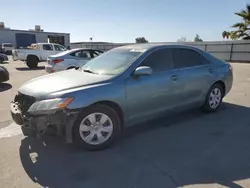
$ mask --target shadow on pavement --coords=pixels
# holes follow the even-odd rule
[[[3,92],[8,90],[12,88],[12,85],[8,83],[0,83],[0,92]]]
[[[21,71],[28,71],[37,70],[41,70],[45,69],[45,66],[38,66],[40,67],[32,68],[26,67],[22,67],[16,68],[16,70]]]
[[[195,184],[210,184],[214,183],[233,188],[239,188],[241,186],[233,182],[250,178],[250,165],[249,161],[250,157],[250,116],[250,109],[246,107],[227,103],[224,103],[218,113],[204,114],[198,111],[191,111],[172,118],[167,118],[159,120],[127,129],[125,133],[125,138],[111,148],[103,151],[92,152],[76,150],[72,145],[63,144],[58,140],[53,138],[49,138],[38,140],[31,138],[27,138],[23,139],[20,147],[20,156],[23,167],[30,178],[44,187],[60,188],[62,187],[66,188],[83,187],[91,188],[95,187],[122,188],[134,187],[141,188],[155,187],[160,188],[165,187],[169,188]]]

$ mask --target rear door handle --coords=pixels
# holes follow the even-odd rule
[[[175,81],[179,78],[178,77],[177,75],[173,75],[172,78],[173,81]]]

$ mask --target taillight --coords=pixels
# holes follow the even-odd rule
[[[52,63],[56,64],[61,62],[65,60],[63,59],[55,59],[51,61],[53,62]]]

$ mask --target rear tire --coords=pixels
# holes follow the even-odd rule
[[[121,130],[121,121],[116,111],[110,107],[105,105],[93,105],[83,110],[81,114],[80,113],[78,117],[74,124],[73,129],[73,142],[79,147],[89,150],[101,150],[111,146],[116,139],[120,136]]]
[[[28,56],[27,59],[26,63],[29,68],[37,68],[38,64],[38,58],[35,56]]]
[[[220,85],[222,84],[215,83],[217,84],[213,84],[209,90],[206,96],[206,99],[204,105],[202,106],[202,110],[209,113],[210,112],[214,112],[218,110],[222,102],[222,100],[224,96],[224,91],[222,86]]]

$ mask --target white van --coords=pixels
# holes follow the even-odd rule
[[[12,44],[10,43],[2,43],[1,48],[3,53],[11,54],[11,53],[14,48]]]

